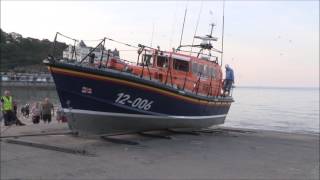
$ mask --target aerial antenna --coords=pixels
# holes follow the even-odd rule
[[[214,38],[212,37],[213,29],[215,25],[216,24],[212,23],[210,24],[211,28],[210,35],[207,36],[210,38]],[[209,51],[209,56],[211,56],[211,48]],[[211,43],[210,39],[209,41],[209,45]]]
[[[210,24],[211,28],[209,37],[212,38],[213,29],[215,25],[216,24],[212,23]]]
[[[155,23],[153,22],[152,30],[152,34],[151,38],[150,47],[152,47],[153,39],[154,33],[154,29]]]
[[[224,18],[225,4],[225,0],[223,0],[223,9],[222,24],[222,40],[221,47],[222,45],[221,49],[222,53],[221,54],[221,67],[223,64],[223,60],[224,46]]]
[[[196,26],[194,34],[191,48],[190,53],[191,54],[194,43],[195,38],[197,31],[199,23],[200,17],[202,10],[203,4],[203,0],[201,0],[201,6],[199,12]]]
[[[181,46],[182,40],[184,29],[185,22],[187,11],[187,7],[186,5],[185,11],[183,23],[181,35],[180,40],[179,46]]]

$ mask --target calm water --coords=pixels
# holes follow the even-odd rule
[[[312,133],[319,133],[319,89],[295,88],[235,88],[233,94],[235,101],[232,105],[226,121],[225,126],[250,128],[282,131],[289,132]]]
[[[261,129],[283,131],[288,132],[311,133],[319,133],[319,89],[287,88],[235,88],[233,94],[235,101],[232,105],[225,124],[224,126],[233,127],[238,127],[254,129]],[[9,88],[20,106],[26,103],[30,103],[41,100],[46,97],[49,97],[57,106],[59,102],[55,89],[23,88]],[[3,88],[2,87],[1,93],[2,95]]]

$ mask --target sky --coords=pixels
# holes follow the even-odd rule
[[[1,0],[1,29],[7,32],[18,32],[24,37],[53,40],[55,33],[59,32],[77,39],[95,40],[107,37],[135,45],[139,43],[154,47],[158,45],[164,50],[168,50],[179,45],[180,35],[185,11],[187,7],[187,13],[182,44],[191,44],[195,33],[197,21],[199,22],[196,35],[208,35],[210,30],[209,23],[216,23],[213,33],[219,40],[212,45],[221,51],[222,19],[223,1],[82,1],[7,1]],[[319,1],[229,1],[225,1],[224,50],[223,63],[231,66],[235,72],[235,84],[241,86],[265,86],[288,87],[319,87]],[[117,45],[121,54],[126,57],[135,62],[136,53],[135,49]],[[115,48],[116,44],[107,41],[106,48]],[[98,41],[87,41],[87,44],[94,46]],[[62,38],[57,40],[70,42]]]

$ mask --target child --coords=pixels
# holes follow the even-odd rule
[[[38,102],[36,102],[33,106],[31,110],[32,117],[32,121],[34,124],[38,124],[40,122],[41,110],[40,103]]]
[[[62,122],[63,123],[67,122],[67,120],[64,112],[62,108],[60,106],[57,110],[56,115],[57,113],[56,119],[59,123]]]

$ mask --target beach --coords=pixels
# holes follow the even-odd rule
[[[31,134],[61,133],[61,135],[46,135],[23,137],[1,138],[1,179],[319,179],[319,134],[303,134],[233,128],[217,128],[212,133],[184,134],[168,132],[156,132],[156,134],[165,135],[172,138],[167,139],[143,136],[135,134],[118,136],[113,138],[139,143],[135,145],[113,143],[97,137],[80,137],[63,133],[68,132],[67,124],[63,123],[44,124],[13,127],[5,131],[1,136],[13,136]],[[32,143],[46,145],[50,147],[58,147],[72,151],[55,150],[32,146]],[[27,145],[20,142],[29,142]]]
[[[94,1],[42,1],[1,1],[1,13],[0,44],[1,50],[0,83],[1,105],[0,118],[0,180],[5,179],[124,179],[141,180],[148,179],[171,180],[175,179],[246,180],[320,180],[320,147],[319,22],[319,1],[187,1],[129,1],[124,2]]]

